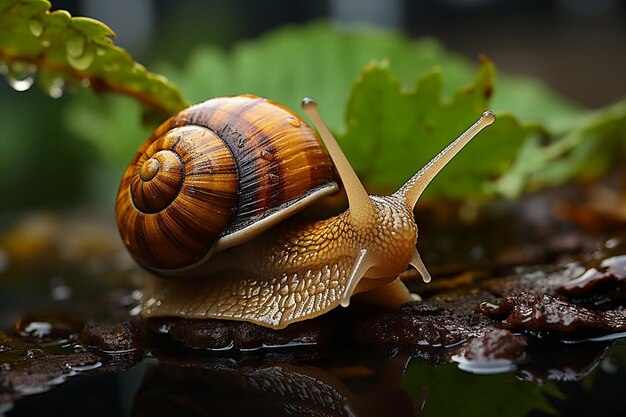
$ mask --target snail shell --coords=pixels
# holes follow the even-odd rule
[[[311,128],[294,113],[278,104],[256,96],[247,95],[212,99],[186,109],[163,123],[142,145],[123,175],[116,202],[116,213],[119,231],[128,250],[140,265],[164,275],[194,275],[213,253],[249,240],[321,197],[336,191],[333,165],[329,156]]]

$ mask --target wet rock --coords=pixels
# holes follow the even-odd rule
[[[525,348],[527,344],[525,336],[514,335],[511,331],[503,329],[492,329],[481,335],[472,337],[467,342],[457,349],[457,352],[452,356],[452,360],[458,363],[460,369],[475,373],[490,373],[501,372],[513,369],[515,366],[515,361],[523,357]]]
[[[143,338],[141,329],[132,322],[127,321],[116,323],[90,323],[86,325],[81,335],[81,339],[90,346],[95,347],[106,353],[121,353],[133,351],[139,351],[143,349]]]
[[[480,336],[471,337],[463,347],[462,354],[466,360],[479,363],[484,362],[489,362],[495,360],[514,360],[520,358],[526,345],[526,341],[523,336],[515,335],[510,330],[500,329],[494,329]]]
[[[556,291],[568,297],[577,301],[589,304],[600,305],[609,302],[617,302],[626,300],[626,255],[621,255],[608,258],[603,260],[599,266],[590,268],[584,273],[578,277],[563,283],[555,287]]]
[[[68,376],[73,373],[86,367],[97,367],[100,362],[98,356],[88,352],[84,352],[79,354],[75,353],[60,355],[50,355],[43,353],[34,357],[26,357],[31,361],[27,367],[22,362],[17,369],[12,369],[4,370],[0,375],[0,387],[11,388],[24,393],[31,393],[35,391],[41,392],[46,390],[49,386],[64,382],[58,377]]]
[[[200,349],[219,350],[235,349],[240,350],[251,350],[268,347],[281,347],[303,345],[321,345],[328,344],[335,332],[335,328],[328,319],[317,319],[294,323],[286,328],[279,330],[274,330],[246,322],[219,320],[210,319],[206,320],[194,320],[174,318],[152,318],[145,320],[146,328],[155,333],[166,334],[188,347]]]
[[[96,355],[87,351],[77,352],[71,349],[63,349],[56,347],[49,349],[40,347],[36,344],[13,338],[0,332],[0,343],[4,348],[0,355],[0,392],[12,393],[14,397],[24,394],[30,394],[47,391],[51,386],[62,383],[68,377],[84,371],[97,368],[101,365],[100,358]]]
[[[405,304],[399,313],[381,313],[357,325],[354,332],[356,339],[363,343],[409,350],[452,346],[465,341],[468,337],[481,334],[484,327],[489,325],[487,320],[474,317],[473,312],[476,305],[488,295],[484,293],[447,299],[437,299],[420,302],[412,302]]]
[[[476,311],[497,319],[504,328],[537,332],[554,332],[563,334],[584,336],[601,333],[626,331],[626,311],[613,310],[604,312],[597,312],[550,295],[524,291],[510,294],[499,300],[492,302],[487,301],[482,303],[477,307]]]

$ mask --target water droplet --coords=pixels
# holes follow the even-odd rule
[[[34,19],[31,19],[28,24],[29,26],[30,31],[35,37],[39,37],[43,32],[43,26],[42,22],[39,21]]]
[[[82,55],[78,56],[74,56],[68,53],[66,57],[68,62],[71,66],[77,70],[82,71],[87,69],[92,63],[94,59],[95,53],[92,49],[86,49]]]
[[[13,349],[9,346],[4,345],[0,345],[0,353],[5,352],[12,350]]]
[[[41,321],[34,321],[28,323],[20,333],[21,335],[25,336],[29,336],[38,338],[42,338],[46,337],[50,335],[52,331],[52,326],[50,323]]]
[[[26,91],[33,85],[34,79],[37,69],[36,65],[25,61],[16,61],[7,66],[6,64],[0,66],[0,71],[11,87],[17,91]]]
[[[85,38],[82,36],[75,36],[67,40],[66,45],[66,49],[68,57],[69,56],[75,57],[79,57],[83,55],[85,51]]]
[[[12,368],[10,364],[8,363],[4,363],[0,364],[0,370],[7,371],[11,370]]]
[[[31,19],[30,21],[29,19],[28,25],[29,29],[33,36],[38,37],[42,34],[44,29],[43,25],[40,21],[35,19]]]
[[[32,359],[44,354],[43,350],[35,348],[31,349],[28,349],[26,353],[26,357],[30,359]]]
[[[77,345],[74,345],[73,350],[75,353],[81,353],[86,351],[85,347],[79,344],[75,344]]]
[[[66,58],[71,66],[78,70],[86,70],[92,63],[96,53],[94,48],[90,48],[83,36],[78,35],[67,40],[66,45],[66,52],[67,50]]]
[[[136,306],[132,308],[129,312],[129,315],[132,316],[138,316],[142,311],[143,310],[141,305],[136,305]]]
[[[46,48],[50,46],[50,41],[48,39],[44,39],[42,40],[41,41],[41,45]]]
[[[301,126],[301,122],[296,118],[291,116],[287,118],[288,123],[295,127],[299,127]]]
[[[481,303],[480,302],[480,307],[483,308],[491,310],[495,310],[499,308],[500,307],[497,303],[489,301],[485,301]]]
[[[48,93],[52,98],[56,99],[62,97],[64,92],[65,80],[62,78],[58,77],[53,79],[50,83],[48,87]],[[59,286],[52,289],[52,298],[56,300],[60,300],[65,299],[71,297],[71,288],[66,286]],[[64,290],[69,289],[69,292]]]
[[[170,333],[172,325],[171,323],[164,323],[159,326],[158,331],[159,333],[166,334]]]
[[[82,78],[80,81],[80,85],[85,88],[86,88],[90,87],[91,83],[91,80],[88,78]]]
[[[84,372],[96,369],[102,366],[102,362],[98,361],[97,362],[80,365],[75,365],[71,366],[72,371],[77,372]]]

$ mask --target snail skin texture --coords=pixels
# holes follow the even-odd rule
[[[493,112],[485,111],[478,121],[434,158],[394,193],[388,196],[369,196],[319,114],[314,100],[304,98],[302,107],[321,135],[326,151],[310,127],[293,112],[266,99],[248,95],[212,99],[187,109],[173,117],[156,130],[141,147],[123,177],[116,203],[118,226],[124,242],[137,262],[151,272],[144,293],[141,312],[144,317],[179,317],[193,319],[213,318],[246,321],[278,330],[292,323],[315,317],[339,306],[348,306],[351,297],[357,294],[368,302],[396,308],[413,298],[398,277],[410,265],[418,270],[426,283],[431,279],[416,249],[417,227],[412,210],[424,189],[440,170],[481,130],[495,121]],[[291,215],[322,197],[336,191],[335,169],[347,193],[349,208],[341,214],[324,220],[308,221]]]

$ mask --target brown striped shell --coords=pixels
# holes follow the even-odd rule
[[[213,253],[249,240],[320,197],[336,190],[333,165],[326,151],[311,128],[293,112],[275,103],[259,97],[247,95],[212,99],[184,110],[161,125],[142,145],[123,175],[116,202],[116,214],[119,231],[131,255],[143,266],[166,275],[192,275]]]

